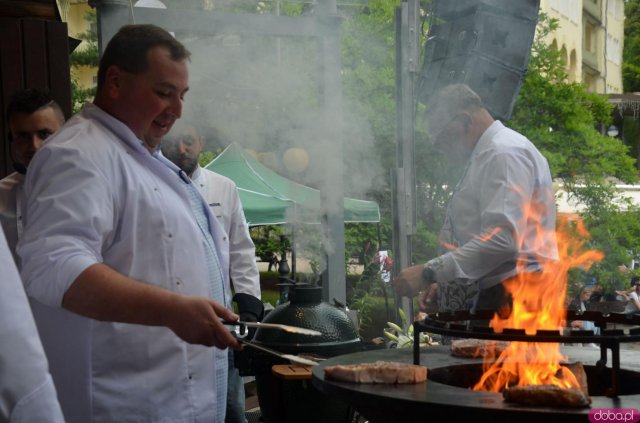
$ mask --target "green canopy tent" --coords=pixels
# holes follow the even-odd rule
[[[250,226],[291,223],[319,224],[321,220],[322,211],[320,191],[292,181],[282,176],[265,166],[243,150],[241,146],[236,143],[232,143],[205,168],[227,177],[234,181],[238,188],[245,215]],[[375,202],[348,198],[344,198],[344,217],[345,223],[376,223],[380,221],[379,205]]]
[[[236,182],[243,208],[249,226],[292,224],[292,274],[295,279],[296,272],[295,239],[295,227],[299,224],[320,224],[322,215],[321,198],[319,190],[299,184],[284,177],[265,166],[252,156],[246,153],[241,146],[236,143],[232,143],[205,168],[227,177]],[[380,212],[377,202],[344,198],[344,223],[378,223],[380,219]]]

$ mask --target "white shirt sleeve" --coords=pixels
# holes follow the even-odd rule
[[[536,264],[539,259],[552,259],[557,255],[555,236],[555,208],[551,178],[546,161],[524,137],[496,123],[482,144],[482,138],[472,156],[468,172],[460,184],[460,189],[451,200],[453,231],[459,246],[426,264],[434,270],[436,281],[445,282],[459,279],[482,280],[490,285],[515,274],[515,262],[520,259],[526,260],[527,265]],[[545,229],[547,239],[538,239],[540,228]]]
[[[3,274],[0,290],[0,360],[0,416],[0,421],[20,423],[41,422],[65,422],[63,417],[46,359],[24,290],[3,233],[0,228],[0,268]]]
[[[234,186],[234,194],[230,204],[230,226],[228,231],[230,250],[230,276],[234,291],[237,293],[243,293],[251,295],[259,299],[261,298],[259,275],[255,257],[255,247],[251,238],[238,193]]]
[[[230,277],[234,292],[248,294],[260,299],[261,295],[259,273],[255,257],[255,247],[250,235],[248,227],[237,188],[234,182],[228,178],[206,169],[198,168],[194,174],[194,181],[210,206],[212,212],[223,226],[229,237],[229,263]]]
[[[442,265],[435,268],[436,280],[445,281],[460,278],[475,280],[483,277],[504,263],[513,262],[517,259],[518,251],[517,239],[524,231],[526,224],[522,216],[522,205],[530,195],[527,189],[514,189],[515,186],[530,186],[530,176],[525,163],[513,157],[498,156],[484,167],[477,177],[484,181],[480,188],[479,196],[480,202],[477,206],[480,211],[480,230],[465,243],[454,250],[441,256]],[[467,209],[466,205],[456,204],[456,206],[463,207],[469,212],[474,213],[473,209]]]

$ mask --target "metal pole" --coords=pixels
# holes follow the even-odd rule
[[[341,68],[340,52],[340,26],[336,25],[333,31],[328,31],[322,39],[324,83],[323,114],[328,129],[325,135],[328,148],[332,156],[338,158],[334,163],[333,172],[328,173],[321,191],[321,199],[324,209],[325,239],[331,244],[326,246],[327,264],[327,270],[324,274],[323,287],[323,297],[325,301],[331,302],[335,299],[346,305],[346,277],[345,260],[343,167],[342,98],[340,72]],[[335,0],[326,0],[319,3],[318,19],[330,16],[337,16],[337,8]]]
[[[416,204],[415,193],[416,189],[414,160],[415,96],[415,81],[418,57],[419,27],[419,0],[404,0],[396,10],[396,84],[397,134],[396,167],[393,187],[396,191],[393,204],[394,230],[394,266],[396,272],[411,265],[411,238],[416,232]],[[413,311],[413,301],[409,298],[403,297],[400,302],[405,314],[409,317],[407,325],[412,321]],[[396,311],[396,321],[398,321],[397,310]]]
[[[122,26],[128,24],[133,23],[131,11],[131,6],[129,0],[90,0],[88,4],[96,9],[96,14],[98,30],[98,45],[101,56],[109,41]]]

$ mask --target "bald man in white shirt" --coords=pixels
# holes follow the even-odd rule
[[[499,121],[494,119],[484,106],[480,97],[465,84],[455,84],[443,88],[429,103],[428,122],[434,144],[451,158],[453,163],[464,167],[463,175],[454,189],[448,205],[444,224],[440,233],[441,255],[425,263],[406,268],[397,275],[393,283],[398,295],[411,296],[438,282],[438,309],[443,310],[477,309],[490,310],[508,310],[511,300],[502,283],[519,271],[536,272],[546,263],[557,259],[557,245],[555,235],[556,209],[551,175],[547,161],[532,143],[524,136],[506,127]],[[536,239],[542,234],[544,240]]]

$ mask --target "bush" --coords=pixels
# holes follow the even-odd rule
[[[354,301],[349,307],[358,312],[359,326],[359,334],[363,341],[368,342],[377,337],[382,337],[388,321],[393,319],[394,302],[392,297],[389,298],[389,310],[385,306],[385,301],[383,296],[375,296],[365,295]],[[389,311],[389,317],[387,314]]]

